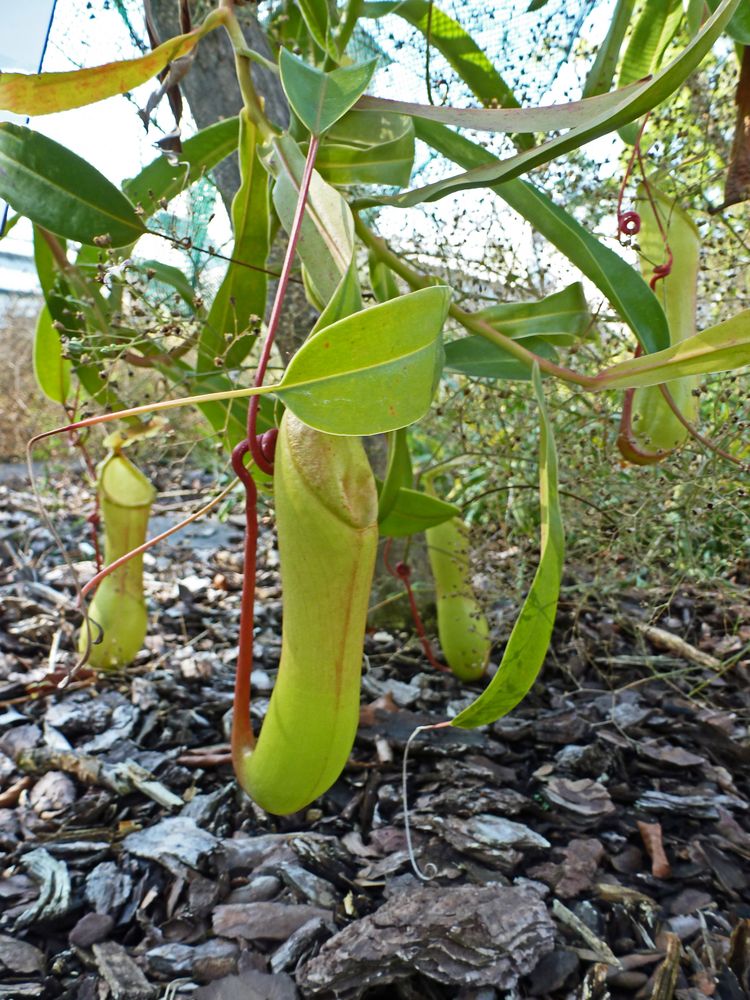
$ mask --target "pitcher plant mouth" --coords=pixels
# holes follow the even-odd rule
[[[125,561],[100,581],[79,634],[78,649],[92,668],[105,670],[125,667],[133,661],[142,647],[147,632],[148,617],[143,588],[143,554],[139,553]],[[104,561],[108,567],[144,544],[146,538],[151,507],[157,493],[149,480],[131,460],[118,451],[111,451],[98,466],[97,485],[100,515],[104,531]]]

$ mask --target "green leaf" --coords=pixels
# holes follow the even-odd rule
[[[636,23],[624,54],[618,82],[618,86],[623,87],[648,75],[657,67],[668,42],[672,39],[682,14],[681,0],[647,0]],[[676,23],[672,15],[676,12],[678,16]]]
[[[354,226],[351,210],[340,194],[323,180],[315,170],[312,178],[298,245],[298,252],[321,301],[327,303],[349,268],[354,252]],[[295,212],[305,160],[294,140],[287,134],[273,140],[273,153],[268,162],[269,169],[277,178],[273,191],[273,202],[283,226],[289,233]]]
[[[324,328],[305,343],[291,360],[280,384],[270,389],[305,423],[328,434],[363,435],[381,433],[411,424],[422,417],[431,404],[442,359],[440,334],[450,304],[450,290],[445,286],[433,286],[372,307]]]
[[[750,45],[750,5],[746,2],[742,2],[730,20],[726,28],[727,34],[736,42],[743,45]],[[718,0],[707,0],[709,10],[715,11],[718,5]]]
[[[691,37],[699,30],[705,7],[705,0],[688,0],[686,11],[686,26],[689,37]],[[730,32],[731,25],[742,13],[743,8],[741,8],[730,21],[727,31]],[[750,38],[750,31],[747,37]]]
[[[328,131],[317,155],[316,168],[329,183],[340,186],[359,184],[384,184],[402,187],[409,183],[414,159],[414,128],[410,117],[401,114],[355,111],[348,113]]]
[[[394,506],[400,490],[410,488],[413,476],[406,428],[400,428],[389,435],[388,463],[385,478],[380,486],[379,491],[378,518],[381,522],[390,513]]]
[[[571,129],[563,135],[538,146],[502,160],[487,164],[457,175],[396,195],[362,200],[358,207],[385,205],[408,207],[442,198],[459,191],[481,187],[489,187],[514,178],[565,153],[638,118],[658,105],[679,88],[708,52],[740,0],[724,0],[717,11],[675,59],[656,75],[626,90],[617,106],[595,115],[585,124]]]
[[[360,98],[356,105],[356,111],[367,112],[396,113],[439,123],[481,131],[510,133],[557,131],[564,128],[583,127],[599,116],[618,109],[629,92],[635,93],[640,87],[631,83],[630,87],[577,101],[560,104],[526,108],[464,108],[448,106],[435,106],[368,96]]]
[[[325,72],[307,64],[286,49],[281,49],[279,63],[282,85],[291,106],[297,116],[313,135],[321,135],[349,111],[368,86],[376,66],[376,60],[340,68]]]
[[[683,17],[681,0],[647,0],[636,23],[624,55],[619,80],[620,87],[641,79],[656,70],[660,65],[667,46],[676,34]],[[620,134],[622,139],[631,144],[635,143],[638,133],[638,124],[634,122],[621,127]]]
[[[329,52],[330,18],[327,0],[299,0],[298,7],[310,34],[318,46],[325,52]]]
[[[232,226],[234,237],[231,261],[215,296],[198,344],[198,369],[215,369],[215,359],[223,357],[228,346],[236,343],[242,337],[242,350],[235,350],[232,360],[233,367],[241,363],[251,348],[256,337],[244,337],[251,325],[251,317],[264,318],[267,292],[267,276],[264,270],[270,246],[268,177],[256,153],[256,128],[244,110],[240,120],[239,150],[241,183],[232,203]]]
[[[142,56],[93,67],[70,71],[33,74],[0,73],[0,108],[24,116],[37,116],[71,109],[94,103],[112,96],[129,91],[153,78],[171,62],[188,54],[194,47],[202,36],[219,24],[219,18],[209,17],[204,24],[189,33],[174,37]]]
[[[325,305],[312,330],[310,336],[314,335],[324,328],[357,312],[362,309],[362,299],[356,263],[354,256],[349,268],[341,280],[329,302]]]
[[[551,426],[546,409],[541,380],[536,367],[532,380],[540,411],[541,425],[539,462],[541,523],[541,554],[534,580],[512,631],[496,674],[483,693],[451,721],[451,725],[461,728],[474,728],[494,722],[517,706],[534,684],[542,667],[552,634],[559,596],[564,557],[564,532],[558,493],[557,455]]]
[[[715,325],[664,350],[629,360],[604,369],[597,377],[596,389],[624,389],[656,385],[678,377],[724,372],[747,366],[750,362],[750,310],[744,310],[725,322]]]
[[[397,490],[393,503],[385,516],[379,515],[379,534],[384,537],[402,537],[418,533],[442,523],[460,515],[460,509],[455,505],[425,493],[402,487]]]
[[[146,231],[132,204],[110,181],[86,161],[58,143],[23,126],[3,121],[0,125],[0,194],[14,209],[53,233],[84,243],[92,243],[99,238],[108,238],[108,245],[121,246],[134,242]]]
[[[62,359],[62,345],[60,335],[53,325],[49,310],[45,303],[40,312],[35,332],[33,356],[33,366],[37,383],[44,394],[52,401],[61,404],[65,402],[70,391],[70,374],[71,366],[70,361]]]
[[[239,118],[231,118],[212,125],[200,131],[183,143],[179,158],[161,155],[149,164],[135,177],[124,182],[123,190],[132,203],[142,208],[143,218],[148,218],[160,208],[159,201],[164,198],[168,201],[203,176],[237,148],[239,131]]]
[[[632,16],[635,0],[617,0],[610,24],[606,36],[598,50],[596,57],[586,79],[583,90],[584,98],[608,92],[611,87],[619,58],[620,51]]]
[[[635,269],[629,266],[619,255],[603,244],[561,207],[557,206],[548,196],[528,182],[518,179],[491,188],[559,250],[587,277],[596,285],[631,328],[647,352],[657,351],[669,346],[669,332],[666,318],[657,298]],[[481,147],[439,125],[420,121],[416,128],[417,136],[441,153],[463,167],[472,167],[488,162],[492,155]]]
[[[539,338],[553,342],[555,346],[569,345],[587,334],[590,328],[592,318],[587,306],[582,284],[574,282],[561,291],[532,302],[500,303],[482,310],[477,315],[502,333],[514,339]]]
[[[58,273],[51,249],[39,226],[33,226],[33,244],[34,260],[39,281],[45,300],[47,300],[52,293]],[[63,254],[67,254],[67,244],[62,240],[61,245]]]
[[[195,304],[196,291],[180,269],[157,260],[149,259],[131,260],[128,266],[128,270],[136,270],[148,278],[153,276],[158,282],[170,286],[192,308]]]
[[[445,369],[471,377],[504,380],[517,380],[528,381],[531,377],[530,368],[518,359],[509,355],[499,346],[478,335],[471,335],[448,343],[445,347]],[[523,345],[540,356],[553,361],[557,360],[557,352],[545,341],[534,338],[528,338]]]
[[[395,276],[389,267],[370,250],[368,257],[368,263],[371,287],[376,298],[379,302],[384,302],[397,297],[401,294],[396,281]]]
[[[444,57],[483,104],[498,104],[504,108],[518,107],[519,103],[512,90],[498,73],[482,49],[461,25],[428,0],[405,0],[395,4],[386,0],[364,3],[363,17],[377,18],[394,12],[417,28]],[[519,145],[527,147],[533,143],[525,137],[519,141]]]

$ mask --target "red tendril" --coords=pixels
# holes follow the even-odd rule
[[[243,755],[254,747],[255,739],[250,718],[251,677],[253,660],[254,606],[258,533],[257,488],[251,473],[244,463],[248,453],[257,468],[268,475],[273,475],[273,461],[278,432],[275,427],[258,436],[257,424],[260,402],[259,395],[250,398],[247,420],[247,438],[233,449],[231,460],[233,470],[246,489],[246,521],[243,584],[241,602],[239,644],[233,708],[232,753],[237,772]],[[288,243],[253,385],[258,389],[263,383],[279,321],[302,223],[319,141],[315,135],[311,137]]]
[[[411,567],[406,563],[400,560],[394,567],[388,559],[392,540],[390,537],[385,544],[383,555],[385,567],[390,574],[403,582],[406,591],[415,628],[425,656],[431,665],[436,669],[442,672],[450,672],[450,669],[437,659],[427,634],[417,606],[411,583]]]
[[[639,214],[635,211],[618,212],[617,216],[619,233],[628,236],[633,236],[639,234],[641,227],[641,219]]]

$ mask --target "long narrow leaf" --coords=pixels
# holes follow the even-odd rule
[[[633,11],[635,0],[617,0],[608,31],[598,51],[594,62],[587,76],[583,90],[583,97],[589,97],[609,91],[613,81],[619,57],[620,51]]]
[[[364,3],[363,17],[378,18],[390,13],[397,14],[414,26],[424,35],[429,44],[434,46],[465,82],[474,94],[484,104],[497,103],[504,107],[519,107],[518,102],[513,92],[494,67],[483,50],[461,25],[428,0],[405,0],[397,4],[381,1]],[[522,145],[529,146],[527,139]]]
[[[349,268],[354,250],[354,226],[351,211],[341,195],[314,171],[306,205],[298,247],[299,254],[322,302],[328,302]],[[290,230],[297,202],[305,159],[291,136],[284,135],[273,141],[273,156],[268,160],[269,168],[277,177],[273,193],[273,201],[282,224],[286,230]]]
[[[531,689],[542,667],[552,634],[559,596],[564,557],[564,531],[559,501],[556,448],[545,404],[540,372],[535,368],[532,380],[540,412],[541,425],[539,459],[541,526],[541,555],[533,582],[512,631],[496,674],[486,689],[473,703],[454,718],[450,724],[462,728],[473,728],[492,723],[515,708]]]
[[[237,338],[247,333],[253,315],[260,320],[264,317],[267,291],[267,276],[263,270],[269,249],[269,230],[268,177],[256,153],[256,129],[244,110],[241,115],[239,148],[241,184],[232,204],[232,224],[234,239],[231,261],[215,297],[199,341],[198,364],[201,369],[215,370],[215,358],[223,356],[228,344],[237,345]],[[249,336],[244,338],[242,350],[234,352],[233,365],[240,363],[249,351],[255,338]]]
[[[64,403],[70,391],[70,361],[63,359],[61,339],[59,333],[55,328],[48,308],[45,303],[40,312],[35,332],[33,354],[33,367],[38,386],[47,397],[54,402]]]
[[[703,59],[735,10],[739,0],[723,0],[722,4],[677,58],[655,76],[627,90],[617,106],[595,116],[586,124],[571,129],[562,136],[508,158],[397,195],[363,200],[359,207],[390,204],[400,207],[408,207],[442,198],[459,191],[481,187],[488,187],[514,178],[565,153],[638,118],[655,107],[676,91]]]
[[[586,99],[563,104],[524,108],[461,108],[449,106],[435,106],[403,101],[380,98],[367,95],[360,98],[355,106],[358,111],[393,112],[457,127],[464,127],[479,131],[510,133],[555,131],[565,128],[583,127],[600,115],[618,109],[629,92],[635,94],[640,88],[641,84],[631,84],[630,87]]]
[[[657,385],[678,377],[724,372],[744,367],[750,364],[750,310],[744,310],[730,319],[707,329],[667,349],[620,363],[604,370],[597,376],[597,389],[623,389]]]
[[[631,328],[647,352],[657,351],[669,346],[669,332],[665,315],[656,297],[637,271],[612,250],[604,245],[562,208],[558,206],[545,194],[527,181],[517,179],[491,187],[492,191],[504,200],[568,258],[574,265],[596,285]],[[489,162],[493,157],[488,151],[442,126],[426,122],[416,122],[416,135],[449,159],[467,168]]]
[[[202,37],[222,21],[214,13],[199,27],[189,33],[173,37],[145,55],[89,68],[69,71],[34,74],[0,73],[0,109],[24,116],[36,116],[68,110],[97,102],[106,98],[129,91],[153,78],[171,62],[188,54]]]

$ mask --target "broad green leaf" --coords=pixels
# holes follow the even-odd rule
[[[340,68],[325,72],[307,64],[286,49],[280,51],[279,64],[282,85],[292,108],[299,119],[313,135],[321,135],[349,111],[368,86],[376,66],[376,60]]]
[[[170,286],[189,306],[194,307],[196,291],[190,283],[183,272],[178,268],[158,260],[148,259],[131,260],[127,270],[135,270],[144,275],[147,279],[154,278],[160,283]]]
[[[563,568],[565,540],[558,491],[557,457],[552,429],[546,409],[541,379],[536,368],[532,380],[540,412],[541,425],[539,459],[541,526],[541,555],[533,582],[510,636],[498,669],[485,691],[468,707],[451,720],[451,725],[461,728],[473,728],[492,723],[515,708],[531,689],[539,674],[549,646],[556,614]]]
[[[40,311],[35,332],[33,356],[33,364],[36,381],[43,393],[54,402],[65,403],[70,391],[70,361],[63,359],[61,337],[53,325],[49,310],[45,303]]]
[[[363,112],[395,113],[453,126],[468,128],[479,131],[511,133],[557,131],[564,128],[583,127],[600,115],[619,108],[629,92],[635,93],[638,88],[638,84],[632,84],[627,88],[577,101],[563,104],[524,108],[464,108],[448,106],[435,106],[368,96],[361,97],[356,105],[356,110]]]
[[[513,340],[533,337],[551,341],[556,346],[567,346],[586,335],[591,325],[591,315],[588,309],[582,285],[578,282],[574,282],[561,291],[532,302],[517,302],[499,303],[482,310],[476,315]]]
[[[132,203],[142,208],[144,218],[148,218],[159,209],[161,199],[169,200],[196,181],[234,151],[238,147],[239,118],[231,118],[212,125],[200,131],[184,142],[179,157],[161,155],[149,164],[135,177],[124,182],[123,190]]]
[[[506,108],[518,107],[519,103],[510,88],[496,70],[482,49],[457,21],[447,15],[430,0],[404,0],[398,3],[378,0],[364,4],[362,17],[378,18],[394,12],[417,28],[442,55],[465,82],[477,98],[485,105],[496,104]],[[527,148],[532,144],[530,139],[520,136],[518,145]]]
[[[35,223],[63,237],[90,244],[100,240],[107,245],[120,246],[135,242],[146,230],[132,204],[108,179],[86,161],[58,143],[23,126],[5,122],[0,124],[0,194],[12,207]]]
[[[617,0],[606,36],[598,50],[593,64],[587,76],[583,90],[583,98],[589,97],[609,91],[613,81],[622,45],[632,16],[635,0]]]
[[[351,211],[341,195],[314,171],[298,246],[298,253],[314,285],[319,299],[324,303],[329,301],[349,267],[354,251],[354,226]],[[273,191],[274,206],[286,231],[290,231],[298,198],[305,159],[291,136],[283,135],[273,141],[273,154],[267,164],[277,179]]]
[[[479,187],[488,187],[515,178],[528,171],[638,118],[658,105],[679,88],[708,52],[738,4],[739,0],[723,0],[716,13],[706,21],[701,30],[674,60],[656,75],[625,91],[616,107],[595,115],[585,124],[571,129],[563,135],[538,146],[502,160],[396,195],[362,200],[358,207],[390,204],[405,207],[440,199],[456,192]]]
[[[597,377],[596,389],[624,389],[655,385],[683,376],[716,373],[738,369],[750,365],[750,310],[744,310],[725,322],[715,325],[664,350],[629,360],[604,369]]]
[[[229,366],[233,367],[242,362],[252,346],[255,336],[247,337],[253,315],[260,321],[264,318],[267,292],[267,276],[264,270],[270,246],[268,177],[256,153],[256,128],[244,110],[240,119],[239,153],[241,183],[232,203],[232,227],[234,238],[231,261],[214,299],[199,340],[198,351],[198,367],[203,370],[215,369],[215,359],[223,357],[229,345],[235,346],[242,336],[242,350],[235,350]]]
[[[442,360],[440,335],[450,303],[450,290],[445,286],[433,286],[372,307],[324,328],[305,343],[291,360],[280,384],[269,389],[305,423],[324,432],[343,435],[365,435],[385,432],[409,425],[422,417],[431,404]]]
[[[379,515],[379,534],[385,537],[402,537],[415,534],[445,522],[456,516],[460,516],[460,509],[454,505],[431,495],[407,488],[401,488],[397,491],[392,505],[385,516]]]
[[[370,251],[368,258],[368,263],[371,286],[376,298],[381,303],[397,297],[401,294],[394,275],[390,268]]]
[[[549,0],[531,0],[528,7],[526,8],[527,13],[535,12],[543,8]]]
[[[413,475],[406,428],[401,428],[389,434],[388,461],[385,477],[379,488],[379,497],[378,512],[379,522],[383,521],[393,508],[400,490],[410,488],[412,483]]]
[[[727,34],[736,42],[743,45],[750,45],[750,5],[746,2],[742,2],[739,6],[726,27]],[[716,9],[718,5],[718,0],[707,0],[708,6],[712,11]]]
[[[129,91],[153,78],[171,62],[188,54],[207,32],[218,26],[220,19],[215,16],[208,18],[202,25],[189,33],[174,37],[146,54],[136,58],[117,61],[94,67],[62,72],[51,72],[35,74],[0,73],[0,109],[24,116],[38,116],[84,106]]]
[[[502,198],[560,251],[587,277],[596,285],[631,328],[646,351],[652,352],[669,346],[669,332],[665,315],[656,297],[637,271],[631,267],[615,252],[603,244],[567,212],[529,182],[517,179],[492,187],[493,192]],[[416,127],[417,136],[441,153],[461,166],[468,168],[487,163],[492,156],[488,151],[442,126],[419,121]]]
[[[414,159],[414,129],[411,119],[403,114],[364,112],[354,110],[348,113],[328,131],[317,155],[316,168],[329,183],[340,186],[359,184],[384,184],[402,187],[409,183]]]
[[[519,380],[528,381],[531,377],[531,372],[528,366],[516,358],[508,354],[499,346],[478,335],[471,335],[448,343],[445,347],[445,369],[471,377],[504,380]],[[553,361],[557,361],[557,352],[545,341],[534,338],[527,338],[523,345],[540,356]]]

